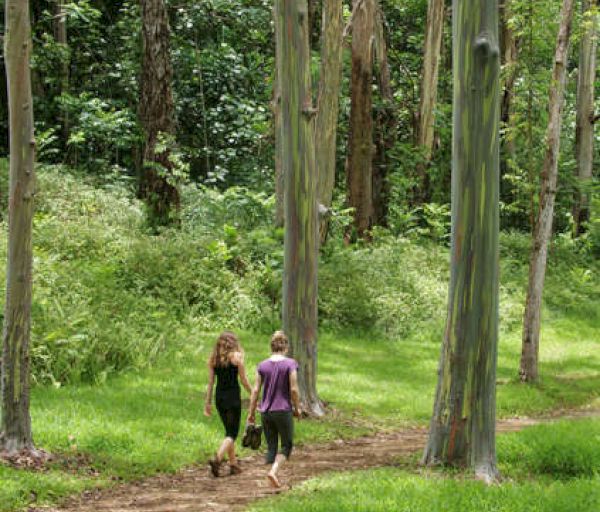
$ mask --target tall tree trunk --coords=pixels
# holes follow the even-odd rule
[[[530,261],[528,288],[525,309],[522,339],[522,352],[519,370],[521,381],[532,382],[538,380],[538,363],[540,328],[542,298],[545,276],[548,246],[552,233],[553,216],[558,174],[558,161],[560,142],[561,121],[566,81],[567,60],[574,6],[574,0],[563,0],[549,96],[549,120],[546,135],[546,152],[541,175],[541,184],[538,214],[535,225]]]
[[[70,66],[68,54],[67,21],[67,12],[66,10],[67,0],[55,0],[54,37],[56,42],[64,48],[65,54],[61,64],[59,83],[59,96],[69,91],[69,70]],[[62,112],[62,134],[65,148],[67,146],[69,137],[69,118],[67,110]]]
[[[373,138],[372,99],[373,59],[375,4],[374,0],[353,0],[351,105],[347,167],[347,183],[348,205],[355,209],[354,222],[358,236],[363,238],[367,236],[373,224],[372,179]]]
[[[377,111],[375,118],[375,152],[373,166],[373,199],[374,221],[377,225],[386,225],[389,195],[388,172],[389,165],[388,152],[393,148],[396,138],[396,116],[393,93],[391,85],[390,72],[387,54],[387,44],[385,38],[385,21],[379,1],[376,5],[375,30],[375,55],[378,69],[376,74],[379,92],[382,102],[382,108]]]
[[[284,209],[285,213],[283,299],[283,327],[291,342],[292,354],[299,364],[298,378],[303,409],[310,414],[319,416],[323,414],[323,406],[317,394],[316,385],[317,361],[317,270],[318,252],[317,177],[315,161],[313,121],[315,111],[312,105],[308,21],[308,9],[306,0],[275,0],[278,76],[287,78],[281,81],[282,160],[285,177]]]
[[[438,81],[444,22],[445,0],[429,0],[426,26],[419,112],[419,125],[417,133],[417,143],[423,150],[425,162],[417,166],[418,189],[415,193],[416,203],[426,202],[429,198],[429,182],[427,174],[427,167],[432,157],[434,140],[434,131],[435,111],[437,100]]]
[[[342,67],[343,0],[323,0],[322,25],[321,64],[317,106],[315,143],[316,159],[318,171],[318,199],[320,204],[327,209],[331,208],[333,192],[335,184],[337,124],[338,120]],[[329,223],[329,219],[326,214],[320,221],[320,240],[323,244],[326,240]]]
[[[4,55],[6,64],[9,112],[10,152],[9,215],[8,238],[8,255],[6,279],[6,297],[4,318],[2,369],[2,410],[0,444],[0,451],[12,452],[33,449],[30,413],[29,355],[32,289],[32,227],[35,186],[35,145],[33,119],[33,105],[30,72],[30,58],[32,45],[28,0],[6,0],[5,20],[6,26]]]
[[[582,9],[584,21],[584,32],[580,45],[579,68],[577,95],[576,147],[577,175],[579,186],[576,195],[573,214],[575,237],[584,231],[584,223],[588,221],[590,214],[589,210],[591,202],[590,193],[587,189],[592,179],[592,172],[594,152],[594,92],[596,72],[596,54],[598,31],[598,0],[582,0]]]
[[[174,109],[171,85],[172,75],[169,46],[170,30],[166,6],[163,0],[141,0],[143,45],[141,92],[139,115],[145,135],[145,141],[143,153],[143,168],[140,180],[140,194],[147,204],[150,223],[154,225],[165,225],[173,221],[173,209],[177,210],[179,206],[179,192],[173,181],[169,147],[157,152],[156,147],[161,137],[174,134]]]
[[[441,354],[438,381],[429,438],[422,461],[427,464],[440,463],[473,468],[479,478],[489,481],[497,479],[495,446],[496,372],[498,328],[499,252],[499,80],[498,0],[453,0],[454,68],[452,198],[452,233],[451,266],[447,324]]]

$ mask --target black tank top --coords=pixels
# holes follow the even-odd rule
[[[214,369],[217,378],[216,395],[216,400],[217,406],[228,408],[229,407],[235,407],[240,405],[240,388],[238,380],[238,367],[230,363],[228,365],[221,367],[216,365]]]

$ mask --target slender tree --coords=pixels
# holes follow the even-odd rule
[[[454,77],[452,178],[452,232],[451,265],[447,323],[441,354],[437,387],[429,437],[423,459],[426,464],[440,463],[473,468],[477,476],[489,482],[497,478],[495,446],[496,372],[498,328],[499,220],[499,79],[498,0],[453,0]]]
[[[512,12],[511,0],[505,0],[503,5],[501,22],[502,32],[502,60],[504,73],[502,99],[501,104],[501,121],[504,127],[505,135],[503,140],[504,154],[504,160],[502,163],[503,172],[508,168],[508,164],[507,160],[514,160],[516,149],[512,133],[514,126],[513,103],[514,87],[518,74],[519,69],[518,64],[518,42],[511,24]]]
[[[172,76],[172,69],[170,57],[170,29],[166,6],[163,0],[141,0],[143,45],[141,88],[141,95],[139,109],[139,116],[145,135],[143,155],[143,170],[140,179],[140,194],[147,203],[150,222],[155,225],[168,224],[173,218],[173,210],[179,207],[179,192],[172,180],[172,166],[169,148],[160,144],[161,138],[174,133],[174,106],[171,86]]]
[[[522,351],[519,374],[522,381],[530,382],[538,380],[538,362],[542,298],[546,267],[548,245],[551,238],[558,172],[558,162],[562,111],[563,107],[569,44],[574,6],[574,0],[563,0],[549,96],[549,120],[546,135],[546,150],[541,177],[541,184],[538,213],[533,232],[533,240],[530,261],[528,288],[525,309],[522,339]]]
[[[428,198],[428,192],[427,165],[432,158],[434,139],[434,131],[435,111],[437,100],[438,81],[444,22],[445,0],[429,0],[425,34],[424,52],[421,79],[420,100],[417,139],[417,144],[422,148],[425,160],[424,164],[420,164],[417,169],[418,177],[418,189],[415,195],[417,202],[425,202]]]
[[[589,210],[591,201],[590,193],[587,189],[591,181],[594,155],[594,93],[596,74],[596,54],[598,31],[598,0],[582,0],[582,9],[584,24],[583,36],[580,44],[578,85],[577,90],[576,145],[577,175],[579,185],[576,195],[573,214],[574,224],[574,233],[576,237],[583,232],[585,222],[589,220]]]
[[[377,225],[385,225],[387,218],[389,193],[388,170],[390,163],[388,153],[394,145],[396,139],[397,123],[388,57],[387,46],[385,35],[385,21],[380,2],[376,2],[375,29],[375,48],[376,76],[380,98],[382,103],[375,116],[375,149],[373,165],[373,199],[374,221]]]
[[[9,114],[10,154],[8,254],[6,281],[6,297],[4,318],[2,367],[2,410],[0,430],[0,451],[11,453],[23,450],[33,450],[33,444],[29,406],[30,402],[30,379],[29,355],[32,289],[32,227],[35,186],[35,145],[33,119],[33,105],[30,72],[30,59],[32,44],[28,0],[6,0],[5,11],[6,28],[4,53],[6,66]]]
[[[67,33],[67,0],[55,0],[54,11],[54,37],[56,42],[63,48],[64,52],[60,70],[59,85],[59,95],[67,93],[69,88],[69,51]],[[69,120],[68,111],[62,113],[62,133],[65,146],[67,145],[69,137]]]
[[[359,237],[366,237],[373,224],[373,202],[372,183],[373,137],[372,96],[375,4],[374,0],[353,0],[352,37],[352,60],[351,105],[347,166],[346,170],[348,205],[355,209],[354,224]]]
[[[315,147],[318,172],[318,201],[324,207],[330,209],[335,181],[337,128],[342,67],[343,0],[323,0],[322,24],[321,64],[317,105]],[[325,241],[328,229],[328,217],[324,216],[320,223],[320,234],[321,244]]]
[[[280,82],[281,97],[282,163],[284,174],[284,210],[285,216],[283,298],[283,329],[289,337],[293,355],[299,364],[298,379],[303,409],[311,415],[323,415],[323,407],[316,390],[317,356],[317,271],[318,249],[317,180],[314,146],[314,109],[312,105],[308,20],[308,8],[306,0],[275,0],[276,35],[278,76],[287,78]]]

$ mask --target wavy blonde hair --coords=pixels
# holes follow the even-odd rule
[[[219,336],[216,342],[208,362],[209,366],[213,367],[226,367],[230,360],[230,355],[235,352],[239,352],[243,355],[243,350],[237,337],[233,332],[227,331],[223,331]]]

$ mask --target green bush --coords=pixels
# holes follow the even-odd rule
[[[556,479],[591,477],[600,474],[600,421],[596,419],[574,421],[561,421],[555,423],[535,426],[517,433],[508,434],[498,438],[498,452],[503,472],[510,474],[526,473],[536,475],[549,475]]]

